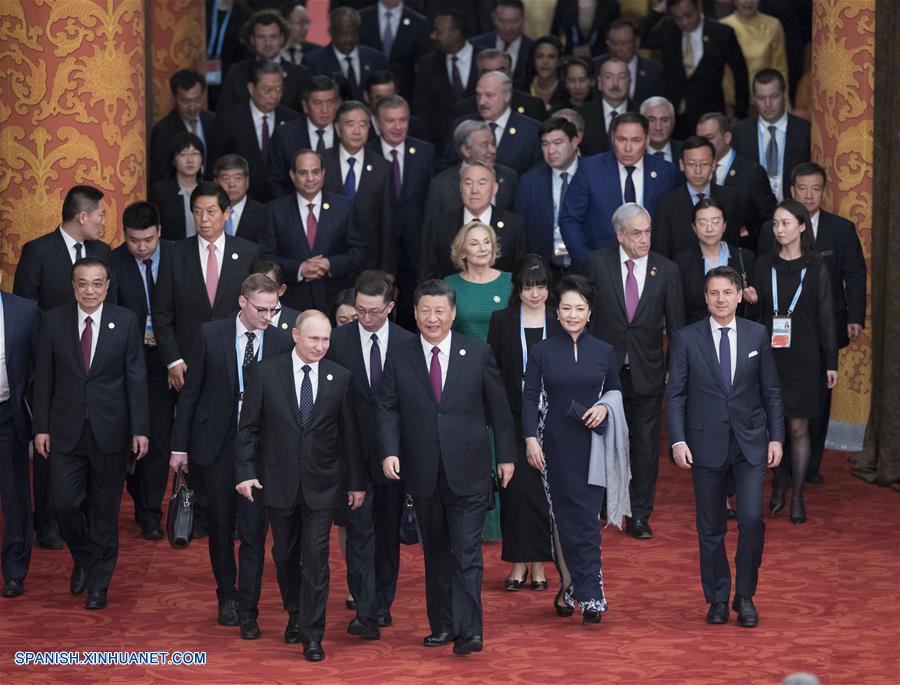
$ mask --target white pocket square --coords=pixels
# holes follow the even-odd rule
[[[748,356],[748,359],[758,355],[758,351],[754,350],[750,352]]]

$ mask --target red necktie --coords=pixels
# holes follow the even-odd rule
[[[92,340],[93,336],[92,329],[92,318],[88,315],[85,319],[85,325],[80,338],[81,349],[84,367],[86,373],[90,372],[91,360]]]
[[[314,214],[314,210],[315,204],[310,202],[307,206],[309,211],[307,221],[307,239],[311,252],[314,248],[317,229],[317,221]]]
[[[440,404],[442,395],[442,375],[439,357],[440,349],[436,346],[432,348],[432,356],[430,364],[429,373],[432,386],[435,397],[437,403]]]
[[[262,141],[261,146],[261,153],[264,161],[268,160],[270,148],[270,132],[266,114],[264,115],[262,121],[262,132],[261,137]]]
[[[206,274],[206,288],[210,307],[214,306],[219,277],[218,270],[218,265],[215,252],[216,248],[214,244],[207,245],[208,252]]]

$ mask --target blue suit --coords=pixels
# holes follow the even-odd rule
[[[552,169],[545,162],[527,172],[520,177],[515,209],[515,213],[524,219],[525,237],[528,250],[541,256],[545,263],[550,264],[553,256],[553,230],[554,226],[552,184]]]
[[[731,576],[723,540],[727,531],[726,496],[729,476],[733,477],[737,498],[739,536],[736,555],[736,593],[749,598],[755,594],[764,541],[764,528],[761,507],[769,441],[784,441],[784,418],[780,384],[766,328],[757,323],[736,317],[736,361],[730,390],[725,387],[716,350],[720,339],[712,333],[709,317],[678,330],[673,337],[669,356],[668,425],[671,444],[685,442],[693,455],[692,476],[696,502],[702,586],[707,603],[728,602],[731,589]]]
[[[588,252],[615,245],[617,241],[611,219],[613,214],[624,202],[624,189],[620,180],[617,159],[611,151],[581,159],[578,170],[568,188],[559,218],[560,229],[573,263],[577,267],[586,260]],[[646,154],[643,158],[643,196],[636,199],[652,216],[657,199],[677,184],[677,171],[671,163]]]
[[[350,83],[353,100],[362,101],[365,81],[371,71],[390,69],[384,53],[364,45],[358,45],[359,69],[360,73],[355,74],[357,83]],[[317,75],[336,76],[346,79],[343,75],[343,65],[339,63],[331,43],[323,47],[304,55],[303,63]]]

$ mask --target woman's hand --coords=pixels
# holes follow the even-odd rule
[[[543,452],[539,442],[536,437],[525,437],[526,447],[526,457],[529,465],[538,470],[543,470],[545,467],[545,461]]]
[[[743,298],[747,303],[752,304],[756,304],[759,300],[757,292],[755,288],[751,286],[743,289]]]
[[[827,388],[830,389],[834,388],[836,386],[838,379],[838,370],[827,370],[826,374],[827,384]]]
[[[587,428],[592,429],[600,425],[605,419],[609,409],[604,405],[595,405],[587,410],[582,417],[584,424]]]

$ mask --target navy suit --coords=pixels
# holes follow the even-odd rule
[[[532,50],[535,41],[522,33],[518,55],[512,77],[515,89],[526,91],[530,89],[532,79],[534,75],[533,70]],[[481,49],[497,49],[497,31],[489,31],[471,39],[472,44]]]
[[[511,111],[496,152],[496,163],[513,169],[522,174],[541,161],[541,155],[539,134],[540,122],[515,111]],[[452,133],[461,122],[468,120],[481,121],[481,117],[477,113],[460,117],[454,120],[450,127],[450,138],[444,151],[442,163],[444,169],[460,162],[458,151],[453,145]]]
[[[559,222],[562,235],[575,266],[585,262],[589,251],[611,246],[617,243],[611,220],[613,214],[624,202],[624,189],[620,180],[617,158],[612,151],[581,159],[578,169],[568,188],[560,213]],[[643,201],[639,196],[637,200],[652,216],[657,199],[667,191],[674,187],[677,181],[675,167],[668,162],[645,154],[643,161]]]
[[[726,492],[730,475],[736,488],[739,533],[736,556],[736,593],[749,598],[755,594],[764,541],[764,528],[761,507],[769,441],[784,442],[784,420],[780,385],[766,327],[736,317],[736,363],[730,388],[725,385],[718,358],[719,335],[713,336],[709,317],[676,331],[672,339],[667,390],[669,439],[672,445],[685,441],[693,457],[692,476],[696,501],[702,586],[707,603],[729,602],[732,579],[723,540],[727,531]]]
[[[357,45],[358,53],[359,73],[355,73],[355,82],[349,84],[351,88],[352,99],[363,102],[363,96],[365,81],[371,71],[389,70],[388,62],[383,53],[365,45]],[[317,75],[336,76],[347,80],[343,75],[343,64],[339,63],[332,43],[304,55],[303,63]],[[356,64],[353,71],[357,70]]]
[[[415,64],[419,58],[431,50],[430,34],[431,29],[429,20],[405,5],[397,25],[390,54],[387,56],[390,70],[396,81],[398,93],[406,99],[411,99],[415,82]],[[383,53],[383,47],[379,21],[378,7],[374,5],[361,10],[360,43]]]
[[[302,116],[278,127],[272,137],[270,156],[268,161],[267,176],[268,182],[267,189],[269,198],[274,199],[296,192],[290,176],[292,159],[295,152],[302,149],[316,149],[316,142],[310,141],[307,117]],[[338,140],[337,133],[333,131],[333,140],[336,144]]]
[[[552,168],[544,163],[526,172],[520,178],[514,213],[523,218],[526,244],[530,251],[540,255],[546,264],[550,264],[553,257],[553,230],[554,226],[552,186]]]

